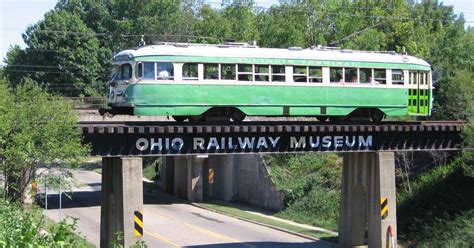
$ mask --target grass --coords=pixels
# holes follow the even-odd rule
[[[144,164],[143,169],[143,177],[144,177],[150,180],[155,180],[156,173],[155,170],[155,166],[153,165],[145,166]]]
[[[268,225],[273,226],[291,231],[297,233],[309,236],[326,241],[335,243],[337,240],[337,236],[327,233],[308,229],[296,226],[279,221],[260,216],[232,207],[220,204],[206,203],[200,203],[200,205],[213,210],[232,216],[237,217],[248,220],[261,223]]]
[[[283,200],[286,208],[276,214],[276,216],[298,222],[337,231],[339,216],[340,189],[342,170],[342,161],[337,154],[320,154],[308,153],[306,154],[297,154],[271,155],[264,158],[271,170],[271,174],[277,189],[283,193]]]
[[[102,167],[102,163],[101,159],[97,159],[96,157],[88,157],[78,168],[86,170],[93,171],[97,173],[101,174]]]
[[[411,185],[412,189],[412,193],[400,191],[398,195],[398,207],[397,214],[398,218],[399,238],[406,247],[470,247],[474,246],[474,177],[473,169],[474,161],[474,153],[472,152],[463,155],[448,165],[439,166],[414,177]]]
[[[155,180],[156,175],[155,168],[155,163],[158,163],[158,166],[161,162],[160,158],[153,157],[151,158],[144,158],[143,161],[143,177],[144,177],[150,180]],[[94,158],[96,157],[92,157],[90,158],[89,158],[80,165],[79,168],[82,169],[96,172],[97,173],[101,174],[102,170],[102,161],[97,159]]]

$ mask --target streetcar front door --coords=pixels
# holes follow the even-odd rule
[[[423,71],[409,71],[409,79],[408,102],[408,113],[416,115],[428,115],[429,113],[430,86],[429,79],[429,72]]]

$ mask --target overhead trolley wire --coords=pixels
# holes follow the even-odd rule
[[[59,66],[44,65],[40,65],[16,64],[11,64],[4,67],[26,67],[41,68],[45,68],[62,69],[78,69],[80,70],[82,68],[75,67],[63,66],[57,65]]]

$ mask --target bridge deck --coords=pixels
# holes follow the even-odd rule
[[[153,155],[200,154],[246,153],[312,152],[331,151],[345,152],[358,151],[396,151],[419,150],[460,150],[462,143],[461,132],[466,125],[466,122],[454,121],[391,122],[384,122],[376,124],[368,122],[342,123],[283,121],[253,121],[238,123],[187,123],[165,122],[80,122],[79,125],[83,131],[85,143],[91,143],[92,155],[110,156],[133,155],[147,156]]]

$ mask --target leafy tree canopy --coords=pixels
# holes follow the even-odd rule
[[[77,119],[70,102],[54,96],[47,93],[30,79],[28,79],[11,91],[4,80],[0,80],[0,88],[3,95],[0,101],[0,111],[2,118],[0,118],[0,156],[2,165],[0,169],[5,178],[5,192],[8,198],[15,200],[21,200],[25,189],[34,175],[38,166],[60,170],[76,162],[81,156],[86,154],[88,148],[81,145],[82,133],[76,126]]]

